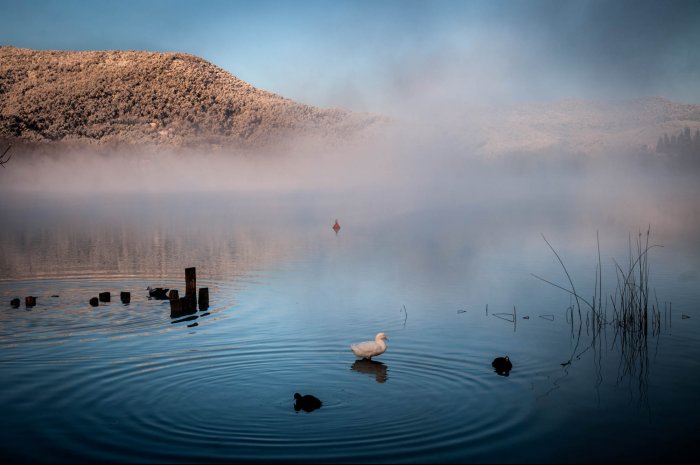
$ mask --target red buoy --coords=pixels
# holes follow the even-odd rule
[[[336,218],[335,223],[332,228],[336,233],[337,234],[341,227],[340,226],[337,219]]]

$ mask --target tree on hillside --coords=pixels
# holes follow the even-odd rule
[[[687,127],[676,135],[667,136],[668,134],[659,137],[656,148],[657,153],[664,154],[672,156],[681,162],[687,161],[700,162],[700,129],[697,130],[693,136],[690,129],[691,128]]]
[[[1,165],[4,169],[4,166],[10,159],[12,155],[7,155],[12,145],[10,144],[3,152],[0,156],[0,167]]]

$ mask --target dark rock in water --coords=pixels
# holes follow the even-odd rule
[[[89,301],[89,302],[91,306],[95,307],[99,305],[99,301],[97,297],[92,297]]]
[[[25,303],[26,307],[32,307],[36,305],[36,301],[37,297],[33,296],[26,296],[25,299]]]
[[[303,410],[306,412],[310,412],[316,409],[321,409],[322,403],[319,399],[312,395],[305,395],[303,396],[298,393],[295,393],[294,396],[295,401],[294,408],[297,413],[299,410]]]
[[[512,368],[512,364],[508,356],[503,357],[498,357],[493,360],[492,365],[495,369],[496,373],[502,376],[509,376],[509,373]]]
[[[149,297],[153,298],[154,299],[167,299],[168,297],[167,293],[169,289],[160,287],[154,288],[148,286],[147,289],[149,292]]]
[[[111,297],[110,292],[103,292],[99,293],[99,298],[100,302],[109,302],[111,301]]]
[[[20,302],[21,302],[19,298],[15,298],[11,300],[11,306],[16,308],[20,306]]]
[[[126,304],[130,303],[130,292],[126,292],[122,291],[120,294],[120,298],[122,303]]]

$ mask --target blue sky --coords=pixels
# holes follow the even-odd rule
[[[535,101],[565,98],[630,98],[660,95],[677,101],[700,103],[700,1],[595,0],[490,0],[434,1],[394,0],[266,0],[246,1],[200,0],[196,1],[132,0],[0,0],[0,44],[40,49],[177,51],[197,54],[254,85],[311,104],[375,111],[401,107],[401,101],[422,104]]]

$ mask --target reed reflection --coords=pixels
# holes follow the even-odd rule
[[[599,389],[603,381],[603,365],[602,358],[604,352],[617,352],[619,359],[616,384],[620,385],[626,380],[636,379],[639,403],[649,408],[648,388],[650,363],[648,350],[649,338],[655,339],[657,345],[662,328],[661,307],[649,285],[649,251],[660,245],[650,244],[650,227],[645,234],[639,232],[635,244],[629,238],[629,255],[627,267],[623,267],[615,261],[617,284],[614,292],[606,297],[603,292],[602,269],[598,237],[598,263],[595,275],[593,296],[590,302],[578,293],[562,259],[543,235],[544,240],[557,258],[570,284],[570,289],[559,286],[536,275],[533,276],[570,294],[574,302],[566,309],[566,320],[570,327],[570,333],[573,347],[567,360],[562,363],[563,375],[555,381],[553,386],[545,395],[560,387],[558,382],[569,375],[569,367],[587,352],[591,350],[595,369],[595,388],[600,403]],[[613,310],[611,315],[608,311],[608,301]],[[663,307],[665,315],[667,301]]]
[[[351,370],[368,375],[374,376],[377,383],[384,383],[388,380],[387,368],[388,367],[381,362],[365,359],[358,359],[351,365]]]

